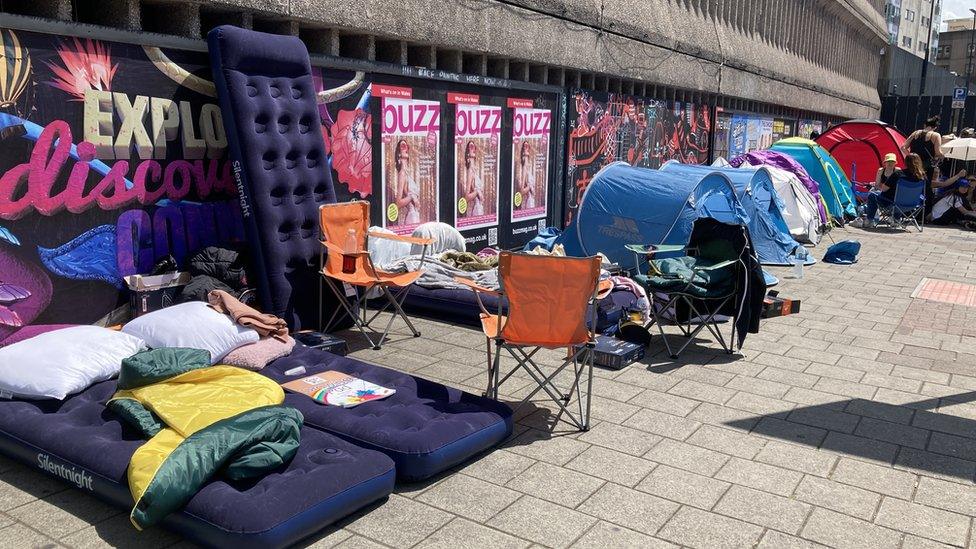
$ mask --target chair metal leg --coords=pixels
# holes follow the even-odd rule
[[[678,355],[674,353],[672,349],[668,338],[663,328],[663,323],[661,317],[657,309],[652,301],[651,312],[653,321],[657,326],[662,339],[664,342],[670,358],[676,359]],[[677,298],[673,297],[670,297],[667,302],[664,309],[666,310],[675,305]]]
[[[490,397],[490,392],[492,385],[492,374],[493,362],[491,346],[491,339],[486,337],[486,351],[487,363],[486,365],[487,379],[486,389],[482,396]]]
[[[496,344],[494,362],[489,375],[489,388],[491,392],[491,398],[498,400],[499,385],[500,363],[502,341],[497,339]]]
[[[559,372],[568,364],[569,360],[565,361],[551,376],[547,377],[535,363],[531,360],[531,356],[535,354],[535,350],[531,355],[525,353],[522,349],[515,347],[505,347],[518,363],[516,369],[521,366],[540,386],[528,396],[526,400],[535,395],[540,389],[544,390],[553,401],[568,402],[568,397],[562,394],[552,381]],[[519,358],[512,349],[518,349],[524,358]],[[531,363],[532,368],[528,367]]]
[[[373,342],[366,330],[369,327],[363,323],[358,314],[354,311],[354,307],[359,307],[363,299],[358,297],[351,305],[344,293],[336,285],[334,281],[326,277],[324,279],[330,288],[337,297],[340,305],[345,312],[353,320],[354,324],[360,331],[372,348],[379,349],[378,344]],[[339,311],[338,309],[334,314],[325,328],[331,327],[332,323]]]
[[[727,344],[719,326],[715,319],[718,313],[726,304],[731,296],[722,299],[722,301],[706,316],[701,314],[694,305],[691,300],[687,300],[689,306],[694,314],[701,319],[701,323],[695,332],[695,335],[700,332],[702,328],[707,328],[709,332],[713,335],[723,349],[730,354],[734,353],[730,342]],[[731,322],[734,330],[735,324],[734,317]]]
[[[594,348],[589,344],[587,344],[587,367],[588,371],[587,376],[586,405],[586,411],[582,430],[588,431],[591,412],[591,400],[593,377],[593,372],[595,357]]]
[[[565,361],[562,365],[554,370],[550,375],[540,379],[532,369],[523,366],[529,374],[537,383],[537,387],[528,395],[523,400],[519,405],[519,407],[530,400],[541,390],[545,391],[551,399],[574,425],[581,430],[584,430],[583,418],[578,418],[568,409],[568,403],[563,400],[558,392],[552,393],[554,387],[553,380],[558,375],[567,367],[570,361]],[[579,376],[582,372],[581,369],[574,379],[574,385],[578,385],[579,381]]]

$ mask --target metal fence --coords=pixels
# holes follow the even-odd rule
[[[952,97],[948,95],[944,96],[915,96],[889,96],[882,98],[881,119],[894,126],[906,135],[913,131],[922,127],[926,119],[937,114],[941,116],[940,134],[957,133],[961,128],[970,127],[976,127],[976,96],[969,96],[963,110],[951,110]]]

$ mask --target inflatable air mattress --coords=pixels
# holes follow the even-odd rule
[[[446,288],[432,289],[419,286],[415,284],[411,287],[404,303],[404,308],[411,313],[445,322],[461,324],[481,328],[480,314],[481,310],[475,293],[468,289],[454,289]],[[487,310],[493,314],[497,314],[497,297],[489,295],[481,295],[482,302]]]
[[[326,371],[337,371],[395,390],[395,394],[382,400],[370,401],[351,408],[323,405],[304,395],[288,393],[284,404],[300,409],[305,418],[305,425],[329,432],[360,446],[385,453],[395,461],[398,479],[407,482],[422,480],[445,470],[504,441],[512,432],[512,410],[505,404],[382,367],[297,344],[293,353],[269,364],[260,372],[279,382],[283,382]],[[287,377],[284,372],[300,367],[305,368],[303,373]]]
[[[293,544],[362,507],[387,496],[392,490],[395,478],[394,465],[385,454],[356,446],[320,430],[302,427],[299,452],[286,467],[256,480],[235,484],[217,480],[205,485],[180,512],[169,515],[161,524],[200,544],[218,547],[281,547]],[[126,473],[132,453],[145,441],[104,406],[115,391],[116,381],[105,381],[63,401],[0,401],[0,452],[129,511],[133,505],[127,482]]]

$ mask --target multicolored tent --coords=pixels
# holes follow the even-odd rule
[[[827,224],[828,218],[824,203],[820,195],[819,184],[811,178],[803,166],[792,157],[786,154],[766,149],[754,151],[738,156],[730,160],[728,164],[734,167],[740,167],[745,165],[762,166],[784,170],[794,175],[807,191],[814,198],[820,223]]]
[[[839,223],[843,223],[846,218],[855,218],[857,214],[855,209],[852,190],[850,181],[833,157],[822,147],[815,142],[808,139],[794,137],[781,140],[771,146],[771,150],[789,155],[802,165],[811,178],[818,183],[821,196],[825,203],[828,214]]]
[[[858,119],[844,122],[827,130],[816,139],[816,143],[825,149],[837,162],[850,180],[862,183],[873,182],[877,171],[882,165],[884,156],[889,153],[895,153],[898,167],[904,167],[904,158],[900,149],[906,139],[897,129],[881,121]]]

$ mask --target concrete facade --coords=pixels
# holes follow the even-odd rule
[[[216,25],[225,23],[301,36],[315,53],[407,64],[551,84],[648,93],[686,94],[713,97],[718,101],[741,100],[838,117],[875,116],[880,104],[876,88],[879,54],[888,37],[882,13],[884,0],[493,0],[470,0],[463,2],[431,2],[419,0],[217,0],[206,2],[175,0],[9,0],[3,9],[16,13],[197,38]]]
[[[951,72],[955,72],[958,76],[958,80],[960,84],[964,81],[969,63],[976,61],[976,57],[971,57],[969,51],[972,46],[974,33],[971,27],[967,29],[941,33],[939,50],[935,62],[937,66],[942,67]],[[976,65],[971,70],[971,82],[976,81]],[[972,19],[969,24],[972,25]]]
[[[941,0],[887,0],[885,12],[889,35],[889,45],[895,46],[920,58],[925,58],[927,48],[930,54],[930,58],[934,57],[939,40],[938,29],[940,25],[941,15]]]

